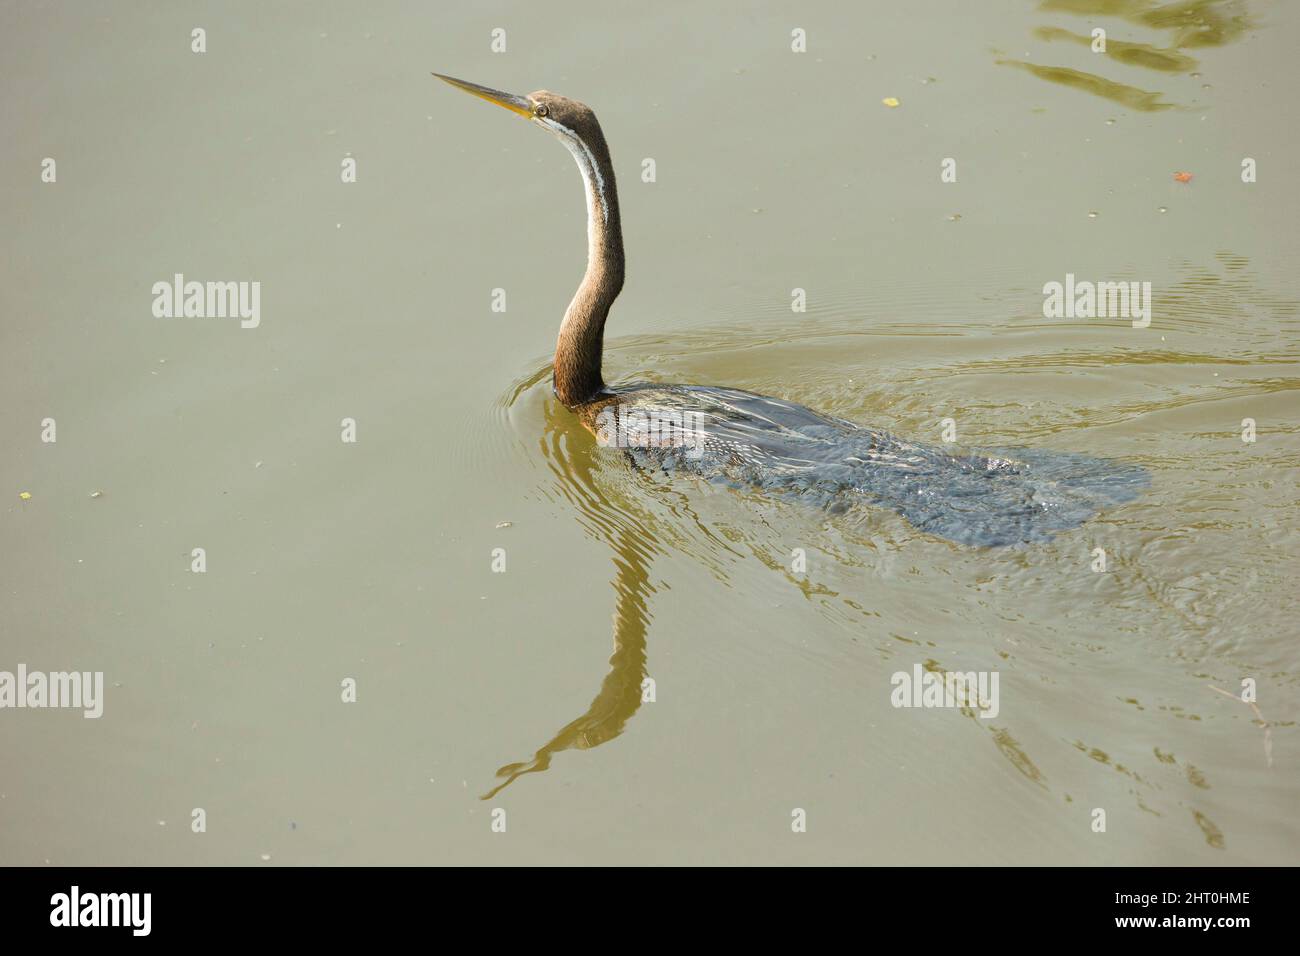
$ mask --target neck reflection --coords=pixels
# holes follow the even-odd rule
[[[613,500],[597,483],[595,461],[603,452],[571,413],[557,402],[548,400],[542,451],[557,479],[556,488],[577,508],[579,520],[594,537],[611,547],[614,569],[613,649],[608,671],[596,695],[584,713],[564,726],[527,760],[502,766],[496,773],[499,782],[480,799],[489,800],[521,776],[548,770],[554,755],[568,749],[591,749],[617,737],[641,706],[646,669],[646,639],[649,620],[648,599],[655,591],[649,580],[649,562],[659,551],[658,542],[623,502]]]

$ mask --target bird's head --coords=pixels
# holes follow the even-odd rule
[[[434,72],[433,75],[458,88],[504,108],[546,129],[565,140],[577,139],[589,145],[599,142],[603,147],[604,141],[594,112],[585,104],[546,90],[541,90],[521,95],[507,93]]]

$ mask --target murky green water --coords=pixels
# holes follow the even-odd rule
[[[1296,8],[1284,3],[948,3],[845,5],[503,5],[488,12],[425,5],[5,5],[0,12],[0,201],[5,272],[0,329],[0,669],[104,671],[104,717],[63,710],[0,710],[0,861],[8,863],[501,863],[506,862],[1297,863],[1298,380]],[[832,517],[748,493],[641,475],[601,448],[550,395],[546,368],[557,325],[584,263],[582,194],[570,157],[545,135],[428,77],[435,69],[517,92],[545,87],[590,103],[600,115],[618,167],[630,276],[608,326],[606,378],[736,385],[935,443],[949,417],[964,448],[1028,445],[1138,461],[1154,476],[1149,493],[1046,545],[982,552],[923,535],[887,510]],[[913,669],[999,672],[999,715],[891,706],[891,675]],[[153,317],[151,286],[173,277],[261,282],[261,321]],[[1152,282],[1154,320],[1043,318],[1043,284],[1079,279]],[[1230,697],[1245,677],[1257,683],[1255,707]],[[1108,54],[1091,51],[1093,27],[1108,30]],[[791,289],[806,289],[808,312],[791,312]],[[207,53],[190,52],[193,28],[207,30]],[[807,53],[790,52],[793,28],[807,30]]]

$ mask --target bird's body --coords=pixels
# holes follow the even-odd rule
[[[803,500],[835,512],[866,504],[889,506],[922,530],[962,544],[990,547],[1039,540],[1084,522],[1102,508],[1134,499],[1149,482],[1142,468],[1070,454],[1018,448],[990,455],[953,455],[938,447],[914,443],[843,419],[826,416],[798,404],[737,389],[690,385],[639,384],[607,387],[601,369],[605,320],[623,284],[625,268],[616,183],[606,141],[592,110],[580,103],[542,90],[520,97],[436,74],[453,85],[526,117],[555,134],[574,156],[583,179],[587,205],[588,267],[561,324],[554,361],[554,393],[604,445],[621,448],[637,467],[691,476]]]
[[[840,418],[825,416],[799,404],[736,389],[701,386],[648,384],[619,387],[603,400],[577,410],[602,443],[622,448],[637,468],[753,489],[836,513],[872,506],[890,507],[919,530],[970,546],[1000,546],[1047,539],[1057,532],[1077,526],[1103,508],[1134,499],[1148,481],[1140,467],[1072,454],[1023,448],[998,450],[990,454],[955,455],[940,446],[917,443]]]

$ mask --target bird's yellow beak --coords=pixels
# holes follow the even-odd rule
[[[533,115],[533,104],[527,98],[499,91],[466,81],[433,72],[433,75],[460,89],[531,119]]]

